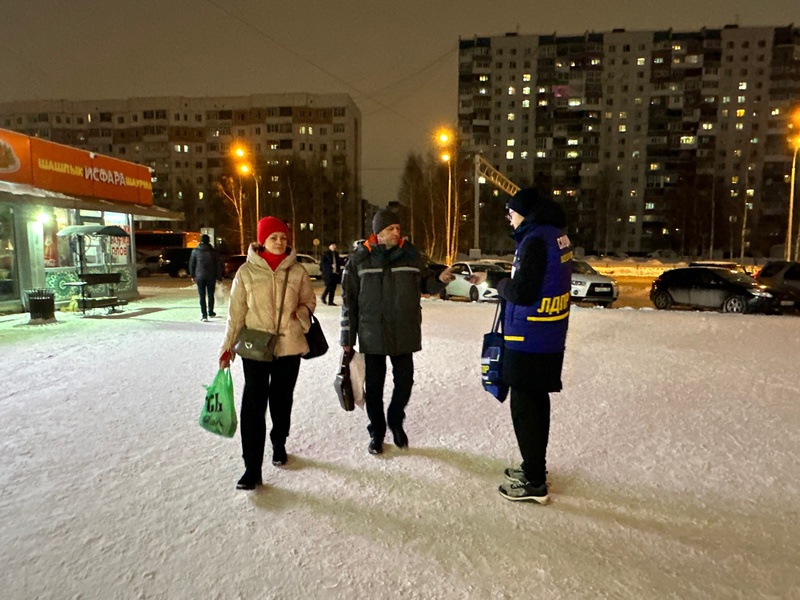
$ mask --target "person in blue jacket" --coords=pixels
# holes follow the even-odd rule
[[[569,240],[564,231],[566,219],[563,209],[554,201],[541,195],[533,188],[519,190],[506,204],[516,246],[512,276],[499,282],[498,293],[505,305],[503,327],[505,350],[502,375],[504,382],[510,386],[512,422],[522,458],[520,468],[507,468],[504,473],[507,482],[498,488],[504,498],[514,501],[532,501],[544,504],[548,502],[546,456],[550,425],[550,393],[562,390],[561,377],[570,308],[572,254]]]

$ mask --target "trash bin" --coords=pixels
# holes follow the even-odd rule
[[[32,320],[36,319],[51,320],[55,318],[55,292],[49,289],[42,288],[36,289],[26,290],[30,315]]]

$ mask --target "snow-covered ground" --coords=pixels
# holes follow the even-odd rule
[[[424,350],[415,356],[416,383],[406,422],[411,448],[402,452],[389,444],[383,457],[368,455],[365,413],[341,411],[332,388],[338,352],[301,364],[286,468],[264,467],[265,488],[251,494],[233,489],[242,470],[239,442],[210,435],[197,425],[205,384],[212,380],[224,321],[201,323],[193,288],[142,288],[148,296],[117,316],[86,318],[58,313],[57,325],[27,326],[27,315],[0,316],[0,574],[2,598],[159,598],[390,599],[800,598],[800,399],[797,364],[800,353],[800,318],[650,310],[573,308],[562,394],[554,395],[549,463],[552,503],[547,507],[505,501],[496,492],[504,468],[519,461],[507,407],[498,403],[480,388],[478,358],[481,334],[489,327],[494,306],[424,300]],[[337,340],[338,309],[321,305],[318,314],[331,343]],[[238,397],[243,380],[238,362],[233,373]]]

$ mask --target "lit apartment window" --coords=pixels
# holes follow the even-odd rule
[[[514,158],[514,152],[512,151],[507,151],[506,154],[506,159],[509,160],[513,160]]]
[[[778,108],[774,108],[776,109],[772,109],[771,114],[772,116],[776,116],[780,114],[780,109]]]
[[[739,82],[738,87],[739,90],[746,90],[747,88],[747,82],[745,81],[743,82]]]
[[[568,101],[569,106],[576,107],[581,105],[583,101],[579,98],[572,98]]]
[[[701,126],[703,130],[711,130],[713,129],[713,125],[712,123],[704,122]]]
[[[735,157],[741,157],[742,155],[742,150],[740,149],[735,149],[733,153]]]
[[[548,105],[548,101],[544,99],[542,99],[538,101],[538,106],[546,106]]]
[[[593,58],[592,60],[591,58],[590,64],[593,66],[599,65],[601,62],[601,60],[597,58]]]
[[[631,189],[629,193],[629,196],[633,198],[637,197],[638,195],[638,194],[637,190],[633,189]]]
[[[529,108],[530,106],[530,100],[526,99],[522,101],[522,107],[525,108]]]
[[[487,82],[489,79],[490,78],[486,75],[482,75],[479,77],[479,81],[483,82]]]
[[[627,126],[623,124],[622,124],[618,126],[618,131],[621,132],[626,132],[627,130]]]
[[[730,96],[723,96],[722,99],[722,104],[726,104],[730,103],[731,99]]]
[[[569,140],[568,138],[567,145],[570,146],[576,146],[579,144],[579,140],[576,138],[570,138]]]
[[[681,51],[682,49],[682,45],[678,43],[676,43],[672,45],[672,49],[675,51]]]
[[[667,228],[662,228],[662,235],[668,235],[669,233],[669,229]]]
[[[743,130],[744,126],[743,127],[743,123],[739,122],[738,121],[735,125],[735,129],[739,130]]]
[[[659,170],[660,168],[660,164],[658,163],[650,163],[649,166],[649,170],[654,171]]]
[[[524,151],[520,152],[520,158],[524,160],[528,158],[528,151]]]
[[[741,95],[737,97],[737,101],[740,105],[741,104],[746,102],[746,97]]]
[[[750,143],[753,144],[758,144],[759,140],[757,137],[753,137],[755,138],[751,138]]]
[[[745,109],[737,109],[736,114],[737,117],[744,117],[746,113]]]
[[[531,81],[531,74],[527,73],[524,73],[522,77],[523,82],[527,82]]]
[[[556,189],[552,192],[554,196],[558,196],[562,195],[562,191],[560,189]]]
[[[639,158],[640,154],[640,151],[636,150],[634,151],[632,151],[631,157],[634,158]]]
[[[514,121],[515,119],[515,114],[513,113],[508,113],[507,116],[507,120],[510,121]]]
[[[487,89],[485,88],[480,88],[479,93],[481,95],[486,95],[487,93]]]
[[[645,57],[641,57],[637,58],[637,64],[638,66],[642,66],[646,64],[646,60]]]
[[[655,204],[651,202],[647,202],[649,203],[645,203],[645,210],[654,210],[655,208]]]
[[[629,215],[628,220],[629,223],[635,223],[637,219],[635,215]]]
[[[531,94],[531,88],[528,86],[522,88],[522,94],[526,96]]]
[[[538,89],[538,93],[546,93],[546,91],[547,91],[545,87],[539,87]]]
[[[731,184],[735,185],[739,183],[739,177],[737,176],[732,176],[731,179]]]
[[[664,60],[662,57],[656,57],[653,62],[655,63],[653,64],[663,64]]]
[[[695,136],[692,136],[688,135],[686,136],[681,136],[681,144],[694,144],[696,140]]]
[[[506,144],[509,147],[513,147],[515,144],[515,140],[513,139],[507,139]]]
[[[308,133],[309,135],[313,135],[313,126],[309,126],[308,129]]]
[[[569,159],[574,159],[579,157],[579,152],[577,151],[570,151],[566,153],[566,157]]]
[[[188,145],[183,145],[183,151],[184,153],[188,153],[189,152],[189,148]]]
[[[539,158],[546,158],[546,152],[544,151],[537,151],[536,153],[536,157]]]
[[[509,86],[511,87],[508,87],[508,95],[514,95],[516,92],[515,88],[513,86]]]
[[[619,118],[622,119],[626,119],[627,117],[627,112],[620,112],[619,114]]]
[[[204,198],[204,192],[200,191],[199,193],[198,191],[198,198],[199,200],[203,200]]]
[[[181,150],[181,145],[177,144],[175,145],[174,146],[174,151],[179,153],[183,150]]]

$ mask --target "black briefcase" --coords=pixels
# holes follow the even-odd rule
[[[343,351],[339,369],[335,378],[334,384],[334,388],[337,394],[341,407],[346,411],[353,411],[355,407],[354,397],[350,374],[350,357]]]

